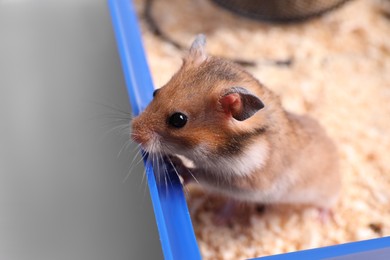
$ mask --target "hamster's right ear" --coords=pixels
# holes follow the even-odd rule
[[[232,87],[231,89],[225,90],[219,100],[219,104],[220,103],[225,114],[231,116],[235,119],[239,121],[244,121],[252,116],[261,109],[264,108],[263,102],[256,96],[248,90],[244,88],[240,87]]]
[[[203,34],[198,34],[192,44],[187,55],[184,59],[184,63],[189,63],[192,65],[197,66],[199,65],[207,59],[207,56],[205,48],[206,42],[206,36]]]

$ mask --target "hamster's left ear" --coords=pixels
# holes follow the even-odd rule
[[[200,34],[198,35],[197,35],[191,46],[187,55],[184,59],[185,64],[186,63],[193,63],[191,64],[197,66],[199,65],[207,59],[207,56],[205,48],[206,42],[206,37],[204,34]]]
[[[220,103],[224,112],[230,115],[234,118],[239,121],[244,121],[252,116],[258,111],[264,107],[263,102],[256,96],[252,93],[246,89],[241,87],[232,87],[231,89],[225,90],[219,100]]]

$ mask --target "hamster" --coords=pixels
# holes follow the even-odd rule
[[[263,85],[255,78],[238,65],[224,59],[208,56],[205,50],[205,35],[198,35],[194,41],[180,68],[165,85],[153,93],[154,98],[142,114],[132,120],[132,139],[140,144],[146,152],[158,158],[164,156],[180,158],[187,167],[178,167],[179,174],[195,180],[207,190],[221,194],[240,201],[268,204],[273,203],[308,204],[327,209],[331,208],[337,201],[341,185],[338,167],[338,153],[335,145],[317,121],[307,116],[293,114],[284,110],[277,95]]]

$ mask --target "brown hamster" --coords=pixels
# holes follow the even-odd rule
[[[340,177],[338,171],[338,154],[335,146],[318,122],[307,116],[301,116],[285,111],[276,95],[238,65],[220,58],[207,56],[205,50],[205,36],[198,35],[183,62],[182,66],[166,85],[155,91],[153,100],[141,115],[135,118],[132,123],[133,132],[132,137],[136,142],[140,143],[145,151],[158,156],[176,156],[187,161],[188,170],[181,167],[179,174],[188,174],[206,189],[243,201],[250,201],[264,203],[289,203],[310,204],[323,208],[329,208],[336,202],[340,188]]]

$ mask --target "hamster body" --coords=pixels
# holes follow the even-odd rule
[[[309,204],[324,208],[330,208],[337,200],[340,188],[340,178],[338,170],[338,155],[336,147],[323,128],[312,118],[291,113],[284,110],[277,95],[272,92],[239,66],[223,59],[207,56],[204,49],[205,37],[201,35],[196,38],[183,62],[182,66],[167,84],[155,91],[153,100],[141,115],[135,118],[132,123],[132,138],[153,156],[176,156],[190,162],[187,168],[180,167],[180,174],[192,178],[207,189],[239,200],[263,203],[282,203]]]

